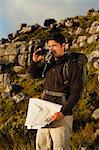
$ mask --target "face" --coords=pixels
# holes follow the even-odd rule
[[[51,51],[54,57],[60,57],[64,55],[65,43],[62,44],[62,46],[59,42],[58,44],[55,40],[49,40],[48,43],[48,47],[49,51]]]

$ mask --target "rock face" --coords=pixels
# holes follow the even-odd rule
[[[27,42],[23,41],[22,42],[8,43],[2,46],[4,46],[3,49],[1,44],[0,48],[0,52],[1,50],[0,57],[1,61],[3,57],[3,60],[6,60],[12,63],[16,63],[17,62],[21,65],[25,66],[27,61],[28,61],[28,57],[27,59],[29,51],[28,49],[28,45]]]
[[[27,65],[28,64],[29,64],[32,58],[31,59],[32,55],[31,57],[32,46],[30,49],[30,44],[28,45],[29,44],[25,41],[19,42],[19,41],[17,42],[7,43],[3,45],[0,45],[0,61],[1,59],[0,64],[0,82],[8,82],[8,78],[10,73],[11,75],[11,71],[14,66],[18,66],[22,68],[23,67],[24,69]],[[16,71],[16,70],[17,69],[13,70]]]

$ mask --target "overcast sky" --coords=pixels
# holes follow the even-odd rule
[[[85,15],[88,9],[93,8],[98,11],[99,7],[99,0],[0,0],[0,40],[3,36],[3,38],[7,38],[7,35],[10,33],[14,32],[19,29],[20,29],[20,24],[22,23],[26,23],[29,25],[34,25],[37,23],[42,26],[43,26],[44,22],[45,19],[52,18],[56,19],[58,21],[62,19],[66,19],[68,17],[78,16],[81,15]]]

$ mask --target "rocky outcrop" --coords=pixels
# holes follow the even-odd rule
[[[25,41],[20,42],[8,43],[7,43],[3,45],[0,45],[0,60],[4,60],[8,61],[12,63],[18,63],[20,65],[25,66],[28,61],[29,64],[29,52],[30,54],[32,50],[31,50],[27,48],[31,45],[27,45],[29,44]]]

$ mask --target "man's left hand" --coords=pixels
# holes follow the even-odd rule
[[[62,112],[56,112],[55,114],[51,116],[51,120],[54,121],[60,121],[58,120],[64,119],[64,114],[63,116]]]

